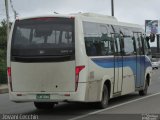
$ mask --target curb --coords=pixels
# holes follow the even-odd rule
[[[8,93],[8,86],[6,85],[1,86],[0,84],[0,94]]]
[[[2,89],[0,90],[0,94],[8,93],[8,88],[4,89]]]

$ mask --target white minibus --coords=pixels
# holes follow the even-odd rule
[[[95,104],[100,108],[106,108],[108,104],[109,99],[138,91],[140,95],[146,95],[148,87],[151,81],[152,66],[149,58],[150,50],[149,45],[142,27],[138,25],[120,22],[116,18],[108,16],[91,13],[77,13],[79,14],[61,15],[57,14],[52,16],[41,16],[19,19],[18,19],[13,23],[8,43],[7,56],[8,78],[10,100],[17,102],[34,102],[35,107],[38,109],[48,109],[53,107],[60,102],[91,102]]]

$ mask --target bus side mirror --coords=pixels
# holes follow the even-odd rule
[[[150,34],[150,42],[155,42],[155,34]]]

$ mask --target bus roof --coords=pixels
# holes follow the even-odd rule
[[[118,19],[112,16],[105,15],[94,13],[84,13],[78,12],[80,13],[63,14],[59,14],[47,15],[34,16],[21,18],[17,20],[31,19],[33,18],[48,17],[63,17],[68,18],[77,17],[81,18],[82,21],[90,21],[104,23],[102,22],[106,23],[107,22],[111,24],[123,26],[132,27],[144,29],[143,28],[141,25],[129,23],[124,22],[120,22],[117,20]]]

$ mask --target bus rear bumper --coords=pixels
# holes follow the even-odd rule
[[[14,102],[65,102],[63,101],[68,102],[66,101],[71,102],[83,102],[87,101],[85,100],[86,84],[86,83],[80,83],[77,92],[9,92],[10,100]],[[44,96],[46,95],[50,97],[40,99],[40,98],[36,97],[40,95]]]
[[[76,92],[75,94],[73,93],[71,94],[67,93],[66,96],[64,94],[60,94],[56,93],[57,94],[51,93],[20,93],[12,92],[14,93],[10,93],[10,100],[16,102],[54,102],[69,101],[78,101],[74,98],[76,98]],[[38,95],[49,95],[49,98],[41,99],[37,98]],[[82,99],[79,101],[83,101]]]

